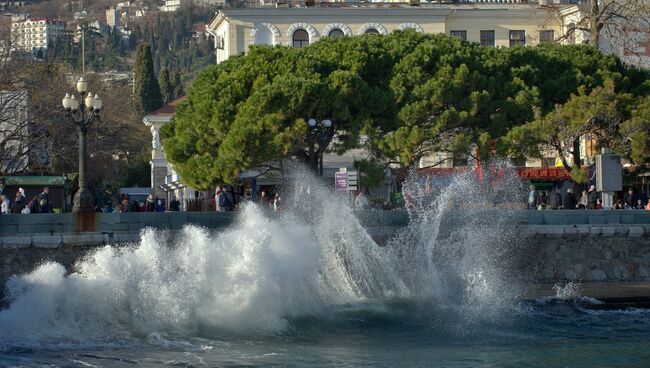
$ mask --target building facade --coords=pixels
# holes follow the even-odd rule
[[[43,49],[47,49],[49,43],[55,39],[65,28],[65,22],[48,18],[40,18],[30,19],[28,18],[23,20],[12,21],[11,29],[12,41],[12,49],[26,51],[30,52],[36,50]]]
[[[232,56],[247,52],[251,45],[265,44],[303,47],[313,43],[324,37],[336,37],[369,34],[387,34],[396,30],[413,29],[419,32],[432,33],[444,33],[487,46],[508,47],[539,44],[545,42],[553,42],[563,33],[563,24],[558,12],[567,5],[547,6],[524,4],[495,3],[491,4],[460,4],[411,6],[402,4],[328,7],[230,9],[221,9],[211,23],[206,26],[208,31],[214,38],[217,62],[221,62]]]

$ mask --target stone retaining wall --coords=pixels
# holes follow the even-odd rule
[[[524,260],[523,278],[536,282],[554,282],[567,280],[588,281],[650,281],[650,211],[521,211],[508,213],[521,236],[512,242],[518,251],[518,256]],[[29,272],[44,261],[55,261],[61,263],[70,270],[77,260],[98,247],[107,244],[121,244],[139,241],[139,232],[147,227],[177,231],[189,223],[215,229],[225,228],[236,220],[237,213],[177,213],[149,213],[97,214],[97,228],[102,231],[77,233],[72,232],[74,220],[71,214],[17,215],[0,216],[0,285],[4,285],[10,275]],[[381,243],[392,237],[395,232],[408,224],[408,214],[404,211],[365,211],[357,213],[362,223],[373,237]],[[450,213],[445,220],[443,226],[453,226],[458,214]],[[494,216],[494,211],[473,211],[473,216]],[[465,211],[461,215],[466,218],[469,212]],[[0,288],[0,301],[4,291]]]

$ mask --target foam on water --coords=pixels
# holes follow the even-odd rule
[[[77,344],[93,340],[121,344],[123,339],[165,340],[158,334],[193,335],[209,332],[213,334],[243,334],[274,333],[286,330],[294,318],[317,316],[359,305],[371,306],[376,301],[410,299],[444,304],[450,300],[482,314],[504,304],[517,290],[502,272],[508,268],[504,258],[507,218],[493,219],[469,211],[461,216],[457,210],[473,205],[492,206],[496,193],[491,189],[478,196],[469,197],[477,188],[476,179],[469,175],[457,177],[448,184],[423,193],[415,178],[404,188],[417,203],[410,206],[413,217],[411,225],[386,246],[378,246],[363,228],[344,199],[326,188],[303,171],[298,171],[299,180],[284,187],[284,211],[279,215],[270,213],[255,205],[245,205],[236,224],[219,234],[196,226],[187,226],[178,234],[150,230],[142,231],[140,243],[127,247],[105,246],[76,264],[74,273],[68,274],[61,264],[45,263],[29,274],[12,278],[7,285],[10,308],[0,312],[0,349],[20,346],[37,347],[43,344]],[[444,225],[452,217],[454,226]],[[515,185],[511,193],[520,193]]]

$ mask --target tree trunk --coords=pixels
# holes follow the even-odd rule
[[[595,48],[599,48],[599,21],[600,21],[598,0],[591,0],[590,3],[589,25],[590,33],[590,37],[589,44]]]
[[[573,167],[577,168],[581,168],[582,164],[580,154],[580,139],[575,139],[573,142],[573,153],[572,151],[573,159]]]

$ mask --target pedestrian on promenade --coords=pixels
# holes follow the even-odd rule
[[[217,212],[222,211],[222,210],[219,205],[219,195],[221,194],[222,190],[223,189],[219,186],[216,186],[215,191],[215,209]]]
[[[594,209],[598,210],[602,210],[603,208],[601,199],[597,199],[596,204]]]
[[[267,193],[266,189],[262,189],[258,203],[259,205],[265,207],[269,205],[270,200],[268,192]]]
[[[588,196],[588,203],[587,208],[590,209],[596,209],[596,207],[598,199],[598,193],[597,193],[595,185],[591,185],[589,189]]]
[[[10,212],[10,202],[6,195],[5,194],[1,194],[0,197],[0,213],[3,214],[9,214]]]
[[[156,204],[156,199],[153,194],[150,193],[147,197],[146,200],[145,211],[148,212],[155,212]]]
[[[618,199],[617,199],[615,204],[614,207],[615,210],[621,210],[625,208],[625,207],[622,200],[620,198]]]
[[[530,185],[529,189],[530,189],[528,197],[528,209],[532,209],[535,210],[539,207],[538,206],[540,203],[539,193],[538,193],[533,185]]]
[[[25,205],[23,202],[23,196],[22,194],[19,190],[16,194],[16,195],[14,203],[11,204],[10,209],[11,213],[14,214],[18,214],[22,213],[23,209],[25,209]]]
[[[648,198],[643,188],[641,188],[637,196],[637,200],[641,201],[641,209],[645,208],[648,203]]]
[[[541,193],[540,198],[540,203],[541,209],[545,209],[547,207],[548,201],[548,197],[545,191]]]
[[[163,205],[161,200],[160,199],[156,199],[155,212],[163,212],[165,211],[165,207]]]
[[[583,189],[581,197],[578,204],[578,209],[586,209],[588,205],[588,193],[585,189],[584,191]]]
[[[126,212],[125,209],[125,207],[122,202],[119,202],[115,207],[113,211],[113,213],[122,213]]]
[[[40,204],[39,197],[38,195],[34,195],[32,199],[28,202],[27,207],[29,209],[30,213],[40,213]]]
[[[225,212],[226,211],[232,211],[233,207],[233,202],[231,198],[228,193],[228,189],[227,187],[223,187],[221,191],[219,193],[217,197],[216,204],[217,202],[217,211]]]
[[[120,201],[120,205],[121,205],[119,213],[134,212],[133,209],[132,205],[130,201],[130,197],[127,195],[123,195]]]
[[[281,208],[281,201],[282,201],[281,197],[279,193],[276,193],[272,201],[272,203],[271,205],[274,211],[278,212]]]
[[[180,211],[180,202],[175,195],[172,200],[170,202],[170,211]]]
[[[578,203],[572,188],[569,188],[564,198],[563,203],[563,208],[566,210],[574,210],[578,208]]]
[[[18,190],[21,196],[23,202],[25,202],[26,197],[25,192],[25,190],[21,187],[20,186],[19,190]]]
[[[45,200],[44,205],[41,205],[40,212],[43,213],[49,213],[51,209],[50,210],[49,191],[49,187],[45,186],[42,191],[39,195],[39,205]]]
[[[560,192],[560,188],[557,188],[551,192],[549,198],[549,205],[550,209],[555,210],[559,209],[562,205],[562,200]]]
[[[628,191],[624,196],[623,201],[626,209],[635,209],[637,205],[637,197],[634,192],[632,187],[631,189],[631,186]]]

